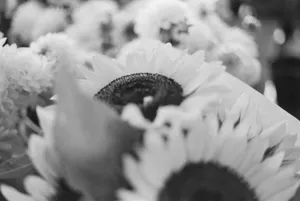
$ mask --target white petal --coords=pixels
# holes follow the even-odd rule
[[[204,61],[204,53],[202,52],[197,52],[188,60],[190,61],[184,61],[177,63],[178,68],[175,74],[172,75],[172,76],[179,84],[185,88],[185,87],[190,81],[195,79],[196,77],[199,83],[199,87],[202,83],[202,78],[198,70],[200,68]],[[196,63],[195,61],[195,57],[200,57],[202,62],[200,63]]]
[[[280,122],[262,131],[261,136],[270,137],[270,146],[274,146],[278,144],[286,135],[286,131],[287,127],[286,122]]]
[[[204,155],[207,146],[206,137],[211,134],[208,133],[209,131],[206,125],[200,120],[198,121],[200,122],[195,122],[195,124],[193,128],[192,127],[187,137],[187,145],[188,157],[190,161],[195,163],[200,162],[200,161]]]
[[[145,199],[149,200],[153,200],[155,197],[157,193],[157,189],[149,183],[147,182],[146,178],[143,178],[143,176],[140,170],[139,164],[131,157],[129,156],[124,156],[123,160],[124,162],[124,170],[126,178],[127,178],[139,194],[145,197]]]
[[[55,101],[59,100],[58,99],[58,97],[59,96],[55,95],[51,97],[50,100]]]
[[[289,148],[285,149],[285,154],[286,152],[285,159],[286,160],[294,161],[299,160],[300,156],[300,147],[297,147],[293,148]]]
[[[244,155],[244,153],[247,147],[247,138],[245,137],[240,137],[236,138],[232,137],[229,137],[223,141],[221,145],[223,147],[219,149],[219,153],[218,160],[220,164],[230,167],[234,168],[238,166],[238,165],[241,161],[241,159]]]
[[[234,125],[238,120],[240,116],[238,115],[240,114],[237,114],[229,113],[226,118],[224,122],[223,120],[223,122],[219,132],[219,136],[224,138],[230,135],[233,135],[234,133]]]
[[[249,143],[246,151],[246,155],[241,165],[238,169],[240,173],[242,175],[246,173],[257,164],[259,164],[261,161],[265,152],[265,151],[268,147],[269,142],[268,141],[267,139],[255,138]]]
[[[157,140],[156,139],[161,137],[157,135],[158,134],[154,132],[152,133],[147,133],[146,135],[145,144],[146,148],[140,153],[142,160],[141,167],[141,171],[149,183],[158,189],[162,187],[167,178],[171,175],[172,171],[172,163],[171,159],[172,159],[167,149],[164,144],[163,139]]]
[[[196,95],[188,98],[183,101],[180,106],[181,107],[187,110],[191,109],[192,110],[199,110],[197,111],[201,112],[206,108],[208,104],[215,102],[217,102],[218,98],[218,95],[216,94],[211,94],[213,95],[202,96],[198,96]]]
[[[117,196],[120,201],[148,201],[147,199],[136,193],[126,190],[125,190],[122,189],[117,191]]]
[[[55,112],[56,108],[54,105],[54,107],[50,106],[45,108],[37,107],[36,111],[41,125],[42,131],[43,129],[45,139],[47,144],[50,145],[53,143],[53,139],[52,141],[53,135],[53,129],[55,121],[55,116],[56,116]]]
[[[286,189],[267,199],[265,200],[268,201],[288,201],[292,199],[295,194],[299,186],[299,183],[297,183],[297,184]]]
[[[154,74],[155,73],[163,75],[167,77],[171,77],[172,78],[176,81],[178,81],[172,77],[171,76],[172,74],[175,70],[175,68],[171,59],[168,54],[161,49],[158,49],[153,56],[152,60],[153,59],[155,59],[153,62],[155,61],[154,69],[152,70]]]
[[[208,147],[204,154],[203,159],[203,161],[208,162],[206,161],[214,160],[215,156],[217,153],[220,143],[219,138],[215,136],[209,136],[207,141],[206,141],[209,146]]]
[[[121,116],[121,118],[129,123],[134,126],[138,128],[150,128],[151,124],[147,119],[145,119],[141,111],[138,106],[132,104],[128,104],[123,110]]]
[[[147,73],[147,66],[144,68],[148,61],[147,60],[146,56],[144,54],[137,52],[133,53],[132,53],[127,56],[126,67],[126,73],[130,74],[141,73]]]
[[[93,87],[99,90],[104,87],[108,84],[109,84],[110,81],[105,78],[106,79],[101,79],[101,75],[96,74],[96,72],[86,68],[81,68],[81,70],[83,74],[87,81],[88,80],[93,85],[95,86]]]
[[[277,150],[278,151],[280,151],[285,150],[290,148],[295,147],[296,142],[298,137],[298,135],[294,134],[296,135],[286,135],[280,144],[280,145]]]
[[[268,179],[261,183],[257,188],[258,195],[264,200],[270,197],[275,195],[279,192],[291,186],[294,186],[296,183],[295,174],[296,176],[295,168],[294,166],[290,166],[283,169],[275,175],[275,176]]]
[[[268,179],[276,173],[279,169],[281,165],[284,158],[284,152],[281,152],[271,157],[266,159],[264,162],[259,165],[260,166],[257,172],[256,172],[248,177],[250,181],[253,186],[257,186],[262,182]]]
[[[1,187],[1,191],[4,197],[9,201],[36,201],[33,198],[27,195],[21,193],[17,191],[17,190],[7,186],[3,185]]]
[[[232,108],[230,112],[231,113],[240,115],[240,116],[242,120],[244,116],[245,115],[250,103],[249,102],[249,98],[246,94],[242,94],[237,100]]]
[[[222,66],[220,62],[211,62],[209,63],[204,63],[200,69],[198,71],[198,79],[200,81],[202,81],[198,83],[202,85],[208,85],[213,83],[211,82],[217,81],[217,79],[225,70],[224,66]]]
[[[98,88],[94,83],[89,80],[85,79],[78,79],[77,81],[79,86],[83,93],[84,93],[90,97],[94,97],[94,95],[102,89],[100,88]]]
[[[124,71],[120,68],[119,67],[117,61],[110,58],[106,56],[100,54],[98,55],[93,57],[93,67],[98,77],[99,76],[100,76],[99,79],[103,79],[103,81],[108,82],[108,83],[124,75]]]
[[[44,180],[36,176],[27,176],[24,182],[25,187],[27,192],[33,196],[36,200],[44,201],[48,201],[48,198],[52,197],[55,193],[55,189],[51,186]]]
[[[34,165],[37,169],[42,175],[45,179],[53,184],[54,184],[58,174],[53,168],[53,167],[48,160],[50,160],[49,159],[46,154],[47,149],[46,146],[45,141],[41,137],[34,135],[32,135],[29,140],[28,150],[28,154],[30,157]]]
[[[187,156],[185,143],[184,134],[180,132],[182,130],[179,130],[180,128],[176,129],[172,129],[172,133],[169,138],[169,140],[166,146],[167,146],[170,152],[170,156],[172,159],[173,167],[173,171],[177,171],[181,169],[187,162]]]
[[[184,94],[188,94],[192,92],[194,92],[193,95],[204,96],[212,95],[212,94],[216,95],[221,96],[230,92],[231,92],[231,88],[229,85],[216,83],[202,85],[200,86],[198,85],[198,81],[195,81],[195,83],[192,79],[189,83],[189,86],[185,86],[184,89]]]

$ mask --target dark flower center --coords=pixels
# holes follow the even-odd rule
[[[123,107],[129,103],[135,103],[140,107],[146,118],[152,120],[156,117],[156,112],[159,106],[168,105],[179,105],[182,101],[184,99],[183,94],[183,90],[181,86],[172,79],[166,77],[162,75],[147,73],[138,73],[121,77],[113,81],[99,91],[95,96],[96,99],[104,101],[120,112],[122,111]]]
[[[218,165],[213,163],[201,163],[197,164],[191,164],[186,166],[183,170],[178,173],[173,174],[167,181],[164,188],[160,192],[158,200],[161,201],[258,201],[255,193],[249,186],[247,182],[246,182],[235,173],[227,168]]]

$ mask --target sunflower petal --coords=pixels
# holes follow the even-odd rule
[[[33,198],[27,195],[21,193],[17,191],[17,190],[7,186],[3,185],[1,187],[1,191],[4,197],[9,201],[36,201]]]
[[[25,179],[24,184],[26,189],[28,193],[32,195],[35,199],[43,201],[48,201],[48,198],[52,197],[55,193],[55,189],[44,180],[39,177],[35,176],[29,176]]]
[[[293,186],[297,183],[295,177],[296,174],[294,166],[291,166],[284,168],[277,173],[276,176],[270,178],[264,181],[257,187],[257,191],[260,197],[264,200],[270,197],[275,195],[279,192],[289,187]]]

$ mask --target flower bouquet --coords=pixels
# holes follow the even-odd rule
[[[256,44],[247,31],[227,24],[215,12],[214,4],[204,1],[200,4],[190,1],[168,0],[152,1],[136,0],[122,8],[111,1],[49,1],[42,3],[38,1],[28,1],[16,7],[12,27],[12,40],[19,38],[28,47],[21,47],[15,44],[8,45],[3,37],[0,52],[0,160],[0,187],[3,198],[9,201],[60,201],[64,200],[95,201],[103,200],[140,201],[188,200],[287,201],[294,199],[300,183],[299,143],[297,134],[300,124],[297,120],[250,87],[260,79],[260,66]],[[59,31],[52,28],[59,24],[59,19],[39,24],[31,16],[50,15],[46,9],[60,9],[69,20],[64,29]],[[32,9],[27,22],[31,28],[25,27],[22,32],[16,19],[22,20],[23,9]],[[40,29],[41,36],[34,31]],[[129,25],[133,32],[127,32]]]

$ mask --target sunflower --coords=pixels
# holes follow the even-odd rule
[[[251,86],[253,86],[259,82],[261,77],[261,65],[257,58],[252,55],[248,52],[248,47],[243,44],[237,43],[227,43],[229,44],[224,43],[215,48],[210,53],[211,59],[215,60],[222,61],[226,67],[226,71],[236,77],[243,81]]]
[[[294,145],[297,136],[288,135],[281,123],[258,131],[253,135],[249,135],[248,130],[255,122],[250,122],[247,115],[242,115],[240,110],[232,109],[221,120],[218,113],[212,113],[205,115],[201,113],[195,118],[182,118],[183,114],[165,122],[165,129],[148,129],[145,135],[144,147],[138,148],[138,158],[127,155],[123,156],[124,166],[124,173],[131,185],[131,189],[119,189],[116,194],[121,201],[144,200],[225,200],[280,201],[288,201],[293,197],[299,185],[299,148]]]
[[[92,97],[106,102],[118,110],[122,110],[123,106],[129,103],[135,103],[142,107],[154,108],[150,110],[154,110],[160,105],[178,105],[187,97],[193,95],[208,95],[228,91],[227,87],[217,82],[218,78],[224,71],[223,66],[218,62],[206,62],[204,52],[200,51],[190,55],[185,52],[178,52],[173,49],[170,44],[165,44],[159,43],[156,49],[154,44],[149,49],[145,46],[149,41],[141,42],[137,51],[130,52],[126,57],[126,62],[125,66],[116,61],[101,55],[95,56],[93,64],[93,71],[82,69],[86,79],[79,80],[82,89]],[[149,101],[151,97],[151,104],[145,104],[145,97]]]
[[[144,8],[140,9],[136,18],[135,25],[135,32],[139,37],[156,39],[161,41],[165,43],[171,43],[175,47],[181,49],[188,49],[192,53],[198,50],[204,50],[214,45],[214,39],[213,32],[208,25],[199,20],[192,14],[191,10],[186,3],[179,0],[164,0],[160,1],[154,1],[148,2],[148,6],[147,3]]]

